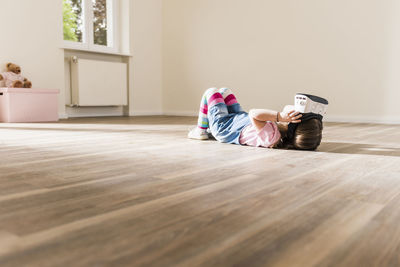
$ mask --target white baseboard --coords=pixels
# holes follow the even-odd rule
[[[166,115],[163,112],[159,111],[132,111],[134,112],[129,112],[129,116],[159,116]]]
[[[324,119],[324,121],[329,122],[334,122],[357,123],[368,123],[391,124],[400,124],[400,117],[392,116],[393,117],[385,116],[337,116],[333,115],[331,116],[327,115]],[[163,115],[173,116],[198,116],[198,112],[188,111],[167,111],[163,113],[165,114]]]
[[[331,116],[327,115],[324,119],[324,121],[329,122],[333,122],[354,123],[368,123],[389,124],[400,124],[400,118],[395,116],[391,117],[387,116],[334,116],[336,115]]]
[[[324,121],[329,122],[357,123],[368,123],[391,124],[400,124],[400,117],[394,116],[345,116],[327,115],[324,119]],[[129,116],[163,116],[161,115],[170,116],[189,116],[194,117],[198,116],[198,112],[192,111],[167,111],[163,112],[159,111],[134,111],[129,113]],[[119,110],[110,112],[110,110],[106,112],[104,110],[99,112],[93,112],[93,109],[92,112],[87,112],[75,114],[60,114],[59,117],[61,119],[66,119],[69,117],[89,117],[112,116],[124,116],[122,110]]]
[[[68,115],[65,113],[61,113],[63,114],[59,114],[59,119],[68,119]]]
[[[71,118],[78,117],[104,117],[111,116],[109,117],[116,116],[124,116],[123,106],[119,106],[117,107],[66,107],[66,112],[67,117]]]
[[[197,117],[198,115],[198,110],[197,112],[191,111],[167,111],[163,113],[164,115],[169,116],[186,116]]]
[[[400,124],[400,117],[392,116],[394,117],[374,116],[334,116],[336,115],[330,116],[329,115],[324,118],[324,121],[329,122],[333,122],[356,123],[368,123],[391,124]],[[174,116],[198,116],[198,112],[188,111],[168,111],[163,113],[165,114],[163,115]]]

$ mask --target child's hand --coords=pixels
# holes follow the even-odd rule
[[[288,112],[283,112],[279,113],[280,116],[279,121],[282,122],[296,123],[300,123],[301,122],[300,118],[302,117],[302,113],[301,115],[300,112],[295,112],[297,111],[293,110]]]

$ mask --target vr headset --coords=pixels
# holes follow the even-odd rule
[[[307,94],[297,93],[295,96],[294,102],[295,106],[295,111],[297,111],[301,113],[311,113],[318,114],[322,116],[326,114],[328,103],[329,102],[325,99],[317,96]]]
[[[297,93],[295,96],[294,102],[295,106],[294,107],[295,111],[302,113],[301,122],[306,121],[312,119],[319,119],[322,123],[323,116],[326,114],[328,103],[326,99],[316,96],[307,94]],[[289,140],[293,140],[294,135],[296,128],[297,130],[298,123],[289,123],[288,128],[287,137]]]

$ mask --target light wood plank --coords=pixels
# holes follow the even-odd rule
[[[65,120],[56,123],[44,123],[0,124],[0,256],[0,266],[288,266],[400,266],[400,231],[398,226],[400,198],[400,125],[325,123],[322,143],[317,152],[257,148],[186,139],[187,131],[196,122],[196,118],[156,116],[152,117],[81,118]]]

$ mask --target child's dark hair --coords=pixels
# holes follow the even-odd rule
[[[289,134],[289,138],[287,135],[287,129],[278,124],[278,126],[282,136],[282,141],[275,147],[280,148],[292,148],[302,150],[316,150],[319,145],[320,145],[322,137],[322,133],[323,125],[321,120],[317,119],[309,119],[309,120],[302,122],[296,126],[296,128],[292,134]]]
[[[314,150],[320,145],[322,137],[322,132],[323,126],[321,121],[317,119],[310,119],[299,124],[294,134],[293,142],[292,144],[295,149],[306,150]]]

